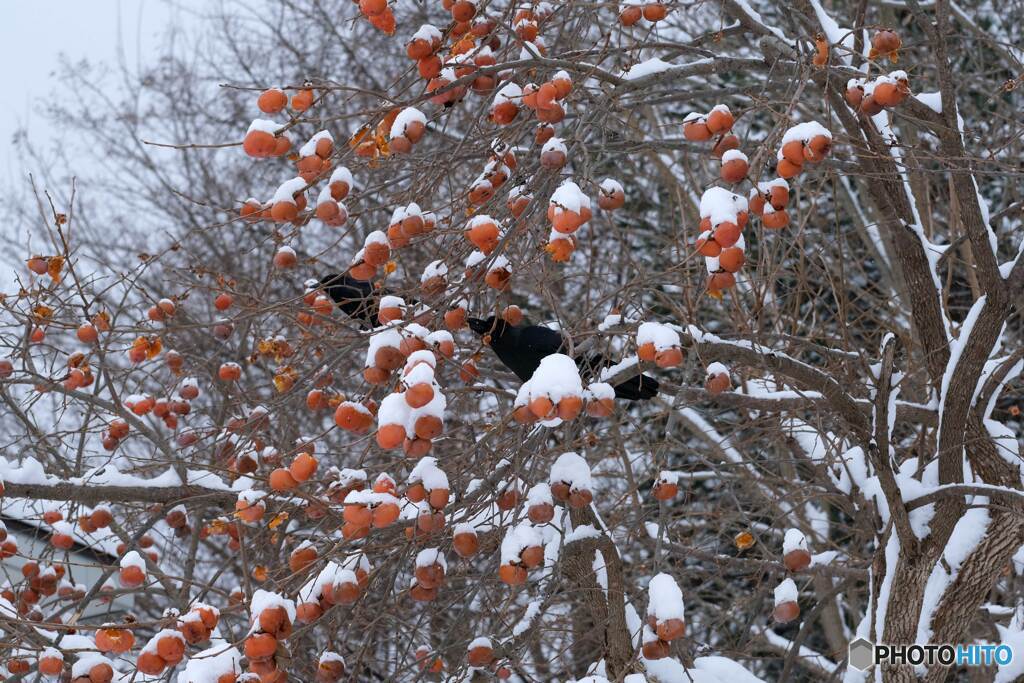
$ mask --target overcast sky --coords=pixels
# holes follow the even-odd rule
[[[44,147],[58,137],[36,113],[42,98],[60,96],[56,74],[62,55],[75,62],[85,59],[91,62],[114,64],[121,53],[132,68],[152,61],[159,54],[160,38],[171,24],[187,27],[190,20],[189,8],[198,8],[215,0],[1,0],[4,12],[0,27],[0,81],[6,86],[0,109],[0,179],[11,193],[25,186],[25,169],[21,168],[13,148],[12,137],[22,127],[32,142]],[[14,224],[0,222],[0,243],[23,245],[24,239]],[[0,262],[0,291],[7,291],[14,283],[13,272],[6,262]],[[73,159],[77,175],[88,174],[88,159]]]
[[[55,95],[55,73],[62,53],[75,62],[83,58],[96,62],[114,62],[121,48],[130,64],[135,65],[154,56],[159,37],[171,22],[180,23],[188,19],[185,8],[198,6],[203,0],[2,0],[4,15],[0,25],[0,73],[5,89],[0,115],[0,179],[14,180],[19,174],[11,143],[12,136],[19,127],[24,127],[34,142],[45,142],[51,137],[44,122],[33,114],[38,98]]]

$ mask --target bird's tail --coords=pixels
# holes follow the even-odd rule
[[[649,400],[655,397],[658,393],[659,389],[659,385],[658,381],[645,375],[637,375],[613,387],[617,398],[634,401],[641,400]]]

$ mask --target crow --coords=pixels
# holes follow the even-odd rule
[[[511,370],[523,381],[529,380],[543,358],[553,354],[566,352],[565,341],[557,331],[541,326],[530,326],[516,327],[499,318],[491,316],[486,319],[469,318],[467,322],[471,329],[479,335],[489,335],[489,345],[503,364]],[[649,400],[657,395],[659,388],[658,381],[645,375],[636,375],[614,386],[615,397],[628,400]],[[576,357],[575,362],[585,377],[597,375],[599,370],[611,364],[605,357],[599,354]]]
[[[367,329],[373,329],[377,324],[377,318],[380,298],[391,292],[375,288],[372,282],[354,278],[347,274],[332,273],[320,278],[318,282],[320,286],[331,298],[344,313]]]

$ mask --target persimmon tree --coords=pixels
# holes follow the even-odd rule
[[[33,242],[6,250],[18,284],[0,302],[0,401],[3,405],[0,516],[19,525],[1,533],[6,580],[0,600],[1,658],[10,680],[133,681],[435,680],[612,681],[976,680],[968,670],[889,666],[865,674],[845,665],[847,646],[856,636],[887,643],[1024,642],[1020,586],[1024,524],[1015,387],[1024,362],[1017,308],[1024,282],[1020,253],[1021,29],[996,10],[952,3],[738,0],[698,3],[403,3],[292,0],[208,15],[195,45],[111,89],[92,71],[73,70],[49,113],[70,139],[59,167],[29,155],[34,193],[16,217]],[[493,318],[489,325],[550,324],[566,341],[522,383],[465,323]],[[617,401],[613,387],[644,372],[660,383],[654,401]],[[365,302],[332,300],[336,276],[365,283]],[[98,169],[72,182],[75,149],[100,156]],[[1006,682],[1024,674],[1024,658],[980,675]],[[572,362],[601,354],[603,369]],[[80,581],[88,563],[100,578]]]

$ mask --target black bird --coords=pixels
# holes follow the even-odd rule
[[[347,274],[337,274],[333,273],[323,276],[318,282],[320,286],[347,316],[359,322],[367,329],[373,329],[377,324],[380,297],[391,293],[389,291],[375,288],[372,282],[356,279]]]
[[[489,344],[503,364],[511,370],[524,382],[530,379],[544,357],[557,353],[566,353],[565,340],[557,331],[541,326],[529,326],[517,327],[491,315],[488,319],[468,318],[468,325],[477,334],[490,336]],[[657,395],[660,386],[656,380],[645,375],[636,375],[614,386],[615,397],[628,400],[648,400]],[[601,368],[611,365],[607,358],[599,354],[577,357],[575,361],[585,377],[596,376]]]

